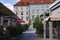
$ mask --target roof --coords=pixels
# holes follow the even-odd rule
[[[8,8],[3,4],[0,2],[0,16],[9,16],[13,18],[17,17],[18,19],[17,15]]]
[[[26,5],[32,2],[32,0],[22,0],[18,2],[13,6],[15,6]]]
[[[17,2],[14,6],[26,5],[29,4],[49,4],[53,3],[55,1],[56,0],[51,1],[53,0],[20,0],[22,1]]]
[[[59,2],[60,2],[60,0],[56,0],[53,4],[51,4],[49,8],[50,8]]]

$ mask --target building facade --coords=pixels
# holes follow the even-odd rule
[[[48,11],[49,5],[50,4],[37,4],[33,5],[34,4],[30,5],[30,16],[31,20],[35,19],[35,17],[38,17],[36,16],[40,17],[40,15],[47,11]]]
[[[29,22],[29,6],[16,6],[15,9],[16,14],[19,18],[23,20],[27,23]]]
[[[25,21],[27,23],[29,23],[29,21],[35,20],[33,19],[37,16],[41,17],[40,16],[40,15],[47,11],[48,11],[49,5],[55,1],[56,0],[22,0],[18,2],[14,5],[15,11],[15,12],[18,16],[19,17]],[[21,15],[22,14],[24,15]],[[28,15],[27,16],[27,14],[28,14]]]

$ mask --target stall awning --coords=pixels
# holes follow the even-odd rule
[[[7,17],[7,16],[14,19],[19,19],[19,17],[13,12],[3,4],[0,2],[0,16],[1,16],[5,17],[3,16]]]
[[[60,21],[60,14],[57,14],[50,16],[50,20],[53,21]]]
[[[49,17],[48,17],[43,20],[44,21],[48,21],[49,19]]]
[[[44,19],[44,21],[50,21],[48,20],[53,21],[60,21],[60,14],[55,14],[53,15],[52,15]]]

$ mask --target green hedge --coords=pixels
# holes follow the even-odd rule
[[[6,27],[6,28],[11,36],[12,37],[18,36],[19,35],[25,31],[28,30],[28,25],[26,24],[19,24],[15,26],[10,26]]]
[[[23,31],[29,30],[28,29],[29,25],[27,24],[22,24]]]
[[[3,25],[0,25],[0,29],[3,29]]]

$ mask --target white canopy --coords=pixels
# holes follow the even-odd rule
[[[49,21],[47,20],[56,21],[60,21],[60,14],[56,14],[51,16],[50,16],[44,19],[44,21]]]

